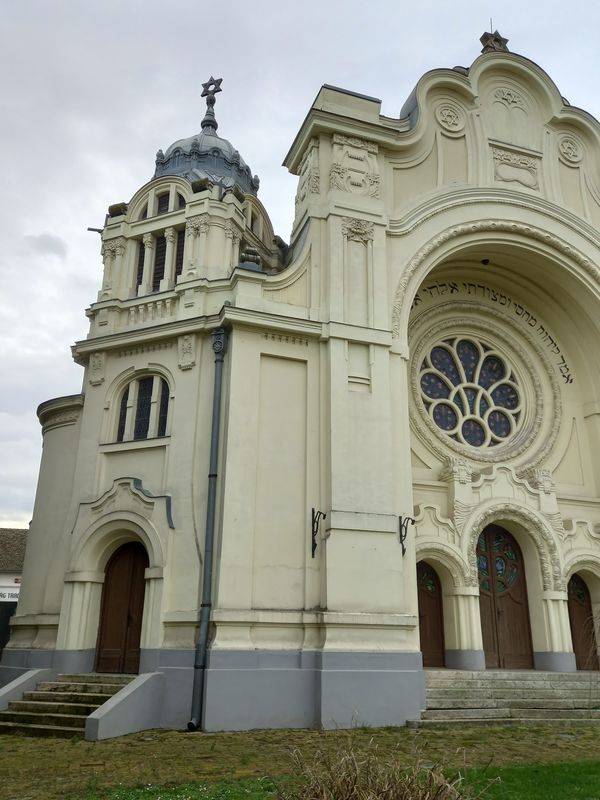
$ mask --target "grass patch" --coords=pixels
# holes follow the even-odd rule
[[[157,787],[193,787],[201,800],[237,800],[234,790],[245,799],[268,797],[260,780],[266,776],[277,779],[292,772],[290,753],[297,749],[308,760],[318,751],[333,751],[350,737],[354,749],[359,753],[374,742],[383,758],[393,753],[405,759],[406,766],[413,765],[417,751],[428,762],[463,771],[489,764],[490,777],[501,767],[518,765],[600,761],[600,730],[596,727],[558,728],[541,726],[537,728],[454,728],[450,730],[412,730],[404,728],[358,729],[349,733],[341,731],[289,730],[210,734],[155,730],[99,742],[86,742],[82,740],[38,739],[15,735],[0,735],[0,800],[76,800],[119,797],[113,793],[138,789],[138,795],[122,795],[119,800],[142,797],[152,800],[162,796],[150,794]],[[571,783],[561,798],[578,798]],[[180,795],[163,795],[170,800]],[[209,791],[222,793],[211,796]],[[241,785],[236,781],[251,781]]]
[[[600,762],[573,762],[575,763],[508,767],[480,770],[469,770],[466,775],[467,780],[477,786],[487,783],[490,776],[500,776],[500,782],[489,786],[484,794],[485,800],[600,800]]]

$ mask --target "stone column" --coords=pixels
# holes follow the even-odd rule
[[[138,296],[142,296],[150,293],[152,282],[152,274],[154,259],[154,247],[155,241],[154,236],[150,233],[148,233],[143,236],[144,252],[144,259],[142,281],[138,289]]]
[[[165,267],[164,276],[160,284],[160,291],[171,289],[175,283],[175,247],[177,236],[176,228],[170,227],[165,229],[164,234],[166,241]]]

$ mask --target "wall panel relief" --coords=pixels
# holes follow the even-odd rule
[[[380,188],[381,180],[377,161],[378,145],[373,142],[356,137],[349,137],[339,134],[333,134],[333,161],[330,169],[329,180],[329,189],[337,189],[348,192],[378,199],[380,195]]]

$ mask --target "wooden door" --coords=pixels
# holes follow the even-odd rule
[[[143,611],[145,583],[144,572],[148,565],[147,553],[142,545],[136,542],[129,542],[118,549],[113,555],[107,565],[102,597],[100,624],[95,668],[98,672],[121,673],[137,673],[139,669],[141,628]]]
[[[443,612],[441,586],[437,573],[428,563],[422,561],[417,564],[418,601],[419,617],[420,641],[424,667],[444,667],[444,647]]]
[[[587,585],[581,576],[575,573],[568,582],[568,607],[573,646],[576,658],[577,670],[598,670],[599,666],[592,608],[590,595]]]
[[[533,668],[533,655],[527,597],[527,591],[523,559],[519,546],[509,532],[496,525],[490,525],[485,528],[480,537],[477,546],[480,598],[480,610],[484,650],[487,668],[502,668],[525,669]]]

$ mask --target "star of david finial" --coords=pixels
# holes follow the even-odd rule
[[[218,126],[215,116],[214,110],[215,100],[215,94],[222,91],[221,86],[222,78],[216,79],[211,75],[208,81],[202,84],[203,88],[202,97],[206,97],[207,108],[205,116],[201,124],[202,130],[208,133],[212,131],[216,133]]]
[[[501,36],[497,30],[493,32],[486,32],[480,37],[480,41],[483,46],[481,53],[494,52],[509,52],[507,45],[508,39]]]
[[[208,81],[202,84],[203,88],[202,97],[210,96],[222,91],[221,86],[223,78],[215,79],[212,75]]]

